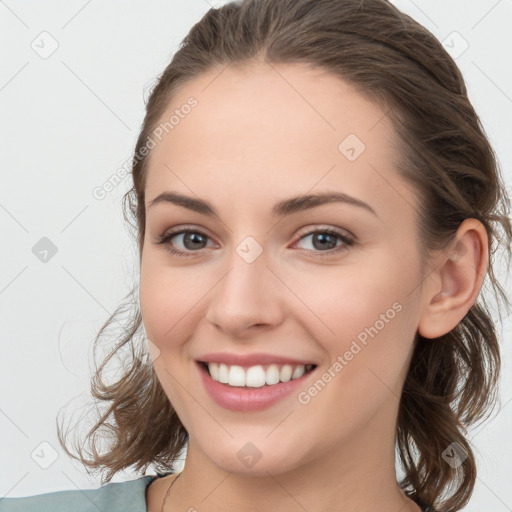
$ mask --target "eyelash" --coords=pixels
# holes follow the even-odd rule
[[[308,236],[320,233],[334,235],[341,239],[343,243],[335,248],[324,251],[301,250],[308,254],[314,253],[321,257],[328,256],[345,251],[350,247],[355,245],[356,241],[350,238],[338,231],[332,228],[321,228],[306,233],[299,238],[299,241]],[[182,228],[178,230],[169,232],[161,236],[158,236],[156,243],[159,245],[167,244],[165,250],[171,254],[180,257],[192,257],[196,253],[200,252],[202,250],[194,251],[183,251],[173,248],[168,242],[173,238],[178,235],[191,233],[198,234],[209,239],[210,237],[202,231],[195,229],[186,229]]]

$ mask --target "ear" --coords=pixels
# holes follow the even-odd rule
[[[428,281],[433,284],[427,287],[426,304],[418,328],[419,334],[426,338],[436,338],[449,332],[459,324],[476,300],[481,288],[488,266],[488,238],[486,229],[480,221],[471,218],[463,221],[459,227],[452,243],[448,248],[442,251],[439,257],[439,263],[436,267],[434,279]]]

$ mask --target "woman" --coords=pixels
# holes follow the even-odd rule
[[[89,435],[91,451],[76,447],[85,466],[107,471],[105,483],[117,472],[131,466],[144,471],[152,464],[159,474],[87,491],[69,491],[0,501],[0,510],[142,510],[151,512],[185,510],[361,511],[456,511],[468,504],[476,478],[475,459],[464,430],[488,414],[494,402],[500,361],[497,327],[480,293],[486,277],[505,306],[508,301],[493,271],[493,256],[500,241],[510,254],[509,205],[494,154],[468,97],[459,69],[432,34],[385,0],[247,0],[211,10],[194,26],[151,93],[133,161],[133,188],[125,198],[136,223],[140,255],[139,300],[127,332],[98,369],[93,382],[93,395],[108,405]],[[123,361],[124,375],[105,383],[102,374],[115,354]],[[140,357],[132,340],[144,334],[151,360]],[[107,427],[112,441],[107,451],[96,451]],[[176,474],[173,464],[186,446],[185,468]],[[104,326],[98,336],[119,317],[121,308]],[[398,483],[394,464],[399,463],[403,474]]]

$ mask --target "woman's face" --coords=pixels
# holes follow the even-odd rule
[[[161,384],[189,434],[194,457],[230,472],[259,474],[284,472],[316,460],[343,455],[362,460],[383,450],[392,455],[398,405],[425,299],[416,224],[417,197],[396,171],[399,155],[393,146],[392,131],[386,114],[337,77],[302,65],[254,65],[244,68],[217,69],[190,82],[175,95],[154,135],[145,191],[146,227],[141,265],[140,302],[146,333],[155,358],[153,364]],[[224,362],[232,385],[214,382],[199,361]],[[290,377],[285,362],[317,365],[298,379],[257,387],[263,381]],[[214,213],[165,200],[152,202],[163,193],[184,195],[196,204],[207,201]],[[338,199],[329,202],[305,197],[339,193]],[[229,367],[237,362],[244,368],[262,366],[245,373]],[[157,241],[172,231],[175,235],[162,244]],[[170,249],[182,250],[186,255],[171,254]],[[241,389],[244,377],[252,384]]]

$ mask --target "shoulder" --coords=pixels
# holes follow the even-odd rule
[[[71,490],[60,491],[19,498],[0,498],[0,512],[97,512],[101,510],[112,512],[146,512],[146,498],[145,493],[148,486],[156,477],[151,475],[124,482],[109,483],[97,489]]]

